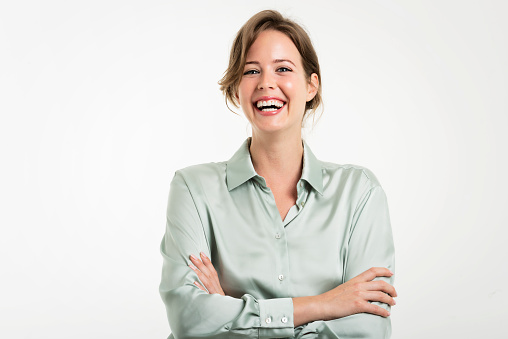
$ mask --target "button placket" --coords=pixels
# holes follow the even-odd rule
[[[299,194],[297,198],[296,205],[298,209],[298,214],[301,212],[309,195],[309,193],[304,187]]]

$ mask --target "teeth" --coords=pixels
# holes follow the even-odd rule
[[[265,110],[274,110],[272,109],[262,109],[262,107],[271,106],[275,106],[279,108],[283,106],[285,104],[281,101],[277,100],[271,100],[265,101],[259,100],[261,101],[256,102],[256,106],[260,109]]]

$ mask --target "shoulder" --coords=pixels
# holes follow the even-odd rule
[[[224,162],[215,162],[193,165],[177,170],[176,172],[181,174],[187,177],[198,177],[210,175],[219,175],[225,172],[226,164],[225,160]]]
[[[337,180],[344,184],[348,183],[359,188],[370,189],[376,187],[381,186],[378,179],[371,170],[363,166],[352,164],[339,164],[328,162],[320,161],[324,178],[329,178],[329,180]]]
[[[173,181],[177,180],[184,181],[188,187],[205,186],[211,183],[225,182],[226,164],[225,160],[222,162],[215,162],[199,164],[190,166],[180,169],[176,171],[174,176]]]

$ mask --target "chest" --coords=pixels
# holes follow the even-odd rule
[[[246,293],[265,298],[311,295],[324,292],[342,283],[344,260],[347,249],[347,235],[349,231],[350,213],[341,207],[341,203],[336,196],[323,197],[312,191],[299,191],[296,197],[274,193],[270,189],[252,185],[245,185],[241,191],[232,192],[230,201],[217,201],[209,206],[207,219],[212,256],[212,260],[219,274],[223,288],[231,296],[240,297]],[[226,210],[223,206],[230,206]]]

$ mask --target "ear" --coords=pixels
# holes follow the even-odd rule
[[[319,81],[318,77],[316,73],[312,73],[310,77],[310,79],[308,87],[307,96],[306,100],[307,102],[313,99],[317,93],[319,88]]]

